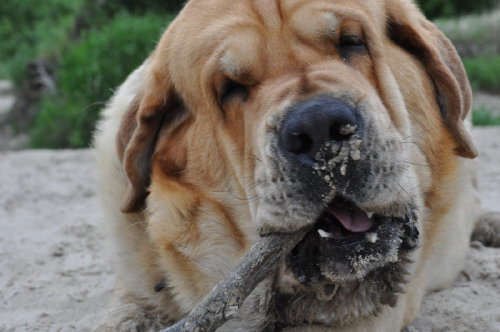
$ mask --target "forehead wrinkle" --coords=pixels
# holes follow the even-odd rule
[[[232,78],[242,80],[247,83],[248,83],[260,75],[264,66],[262,58],[262,40],[261,35],[258,30],[253,29],[249,29],[245,31],[241,31],[236,35],[226,41],[221,47],[220,57],[218,61],[219,70],[221,70]]]
[[[325,12],[321,12],[323,17],[327,23],[323,28],[323,31],[320,31],[320,33],[326,36],[333,36],[337,30],[340,21],[339,20],[335,14],[329,11]]]
[[[281,8],[279,0],[253,0],[253,7],[255,12],[260,19],[262,23],[266,26],[275,30],[279,30],[282,25],[283,19]]]
[[[323,6],[319,7],[315,7],[301,8],[301,10],[297,10],[290,18],[290,23],[292,28],[296,33],[309,39],[317,39],[323,37],[330,37],[334,36],[341,21],[339,18],[331,8]]]
[[[288,0],[291,2],[286,2],[282,5],[284,10],[289,18],[292,28],[297,30],[300,35],[305,35],[310,38],[325,37],[332,37],[339,29],[345,20],[354,21],[360,24],[364,29],[368,28],[379,29],[383,26],[383,19],[377,18],[378,15],[372,15],[372,12],[381,12],[381,4],[375,4],[368,6],[364,6],[362,2],[354,1],[350,1],[326,2],[322,0],[298,1]],[[288,7],[284,7],[286,3]],[[381,13],[380,16],[385,17]]]

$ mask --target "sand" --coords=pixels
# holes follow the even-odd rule
[[[113,286],[113,263],[106,253],[102,227],[104,222],[96,194],[96,175],[91,150],[68,150],[64,151],[36,151],[0,152],[0,331],[88,331],[96,324],[104,312]],[[500,248],[487,248],[478,243],[473,243],[464,269],[451,288],[429,294],[425,299],[421,313],[408,331],[500,331]],[[481,155],[480,160],[480,175],[481,195],[485,208],[500,210],[500,128],[474,129]]]

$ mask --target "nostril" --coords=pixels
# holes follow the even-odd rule
[[[313,143],[312,138],[307,135],[307,134],[300,132],[291,132],[288,136],[286,142],[286,147],[288,151],[295,153],[300,153],[307,152],[311,147]]]
[[[340,127],[338,124],[334,123],[334,124],[330,126],[329,133],[330,140],[339,141],[341,141],[345,139],[345,136],[340,133]]]

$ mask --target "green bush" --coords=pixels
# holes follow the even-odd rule
[[[113,88],[117,87],[133,69],[140,65],[153,48],[163,29],[173,19],[173,15],[144,14],[139,17],[125,13],[121,13],[100,29],[92,29],[82,34],[80,42],[74,45],[61,55],[60,68],[57,74],[58,95],[46,97],[41,104],[41,108],[30,134],[32,146],[37,148],[42,147],[48,148],[87,147],[90,141],[92,131],[100,109],[113,93]]]
[[[480,107],[478,108],[473,110],[473,118],[472,116],[474,126],[483,126],[500,125],[500,116],[492,114],[492,113],[485,108],[484,107]]]
[[[477,13],[493,7],[496,4],[498,4],[498,0],[473,0],[475,1],[467,0],[417,0],[416,2],[418,3],[421,9],[425,12],[427,16],[431,18],[456,16],[473,13]]]
[[[125,9],[130,12],[140,14],[140,13],[153,12],[159,13],[170,12],[175,12],[179,11],[187,0],[148,0],[144,1],[130,0],[110,0],[103,4],[112,10],[119,9]]]
[[[93,0],[0,0],[0,77],[13,80],[17,87],[23,81],[27,63],[40,57],[58,58],[60,52],[78,36],[71,36],[78,28],[97,28],[105,24],[116,15],[125,12],[141,15],[149,13],[164,13],[175,12],[181,8],[184,2],[183,0],[146,0],[142,1],[130,0],[109,0],[105,1]]]
[[[78,11],[81,7],[84,0],[47,0],[43,1],[35,0],[0,0],[0,77],[12,79],[17,86],[22,81],[26,65],[29,61],[41,56],[56,56],[54,50],[59,49],[67,40],[68,31],[73,27],[73,23]]]
[[[480,56],[472,58],[468,58],[463,60],[465,68],[471,83],[472,88],[476,90],[478,89],[495,93],[500,93],[500,55],[493,55],[491,56]]]

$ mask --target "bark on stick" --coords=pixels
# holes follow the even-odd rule
[[[285,234],[272,234],[262,237],[241,260],[225,279],[218,283],[206,297],[183,319],[172,326],[159,332],[207,332],[214,331],[226,321],[232,318],[237,314],[238,310],[244,301],[254,288],[276,269],[286,256],[305,235],[309,229],[304,229],[295,233]]]

